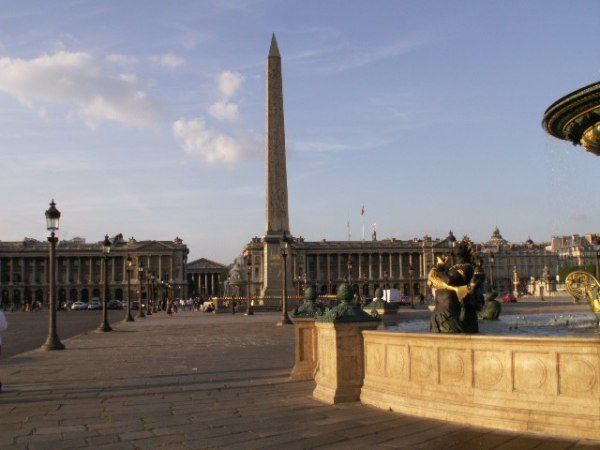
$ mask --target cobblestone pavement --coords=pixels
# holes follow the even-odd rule
[[[46,310],[37,312],[5,312],[9,325],[8,330],[2,333],[2,357],[8,357],[40,347],[45,342],[48,332],[48,315]],[[61,340],[96,328],[101,323],[102,311],[57,311],[57,318],[58,333]],[[111,310],[109,314],[109,322],[113,323],[123,319],[125,311]]]
[[[507,449],[527,449],[600,448],[592,443],[502,432],[387,412],[355,403],[329,406],[312,399],[313,382],[289,382],[288,375],[293,364],[293,328],[273,326],[279,316],[275,314],[257,314],[251,317],[194,313],[180,313],[170,319],[163,313],[131,323],[119,323],[112,333],[89,332],[66,340],[68,350],[61,352],[32,351],[1,361],[0,373],[8,390],[0,395],[0,448],[44,449],[90,447],[121,449],[164,447],[170,449],[223,447],[239,449],[268,448],[314,448]]]

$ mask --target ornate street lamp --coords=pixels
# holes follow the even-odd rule
[[[492,290],[495,290],[495,270],[494,266],[495,258],[493,253],[491,253],[489,258],[490,264],[490,283]]]
[[[109,237],[106,234],[103,243],[102,241],[103,263],[104,284],[103,305],[103,310],[102,321],[99,327],[98,326],[98,331],[104,332],[108,332],[112,331],[108,321],[108,298],[109,294],[108,281],[108,257],[110,252],[111,244]]]
[[[153,294],[152,289],[152,282],[153,284],[152,275],[153,274],[150,270],[149,266],[147,269],[146,267],[146,285],[147,289],[146,314],[148,316],[153,314],[151,306],[152,298]],[[150,261],[149,264],[150,266]]]
[[[287,309],[287,258],[289,249],[289,245],[287,236],[285,233],[280,245],[280,249],[283,262],[282,281],[282,316],[281,320],[277,325],[283,326],[292,324],[292,323],[288,316]]]
[[[140,318],[144,318],[146,317],[144,313],[143,306],[142,298],[143,282],[143,278],[145,271],[140,261],[138,269],[138,275],[139,291],[140,293],[138,299],[138,313],[137,317]]]
[[[49,326],[47,339],[41,348],[46,351],[55,350],[62,350],[66,348],[61,342],[57,334],[56,313],[56,300],[55,293],[56,289],[55,285],[56,275],[56,247],[58,240],[56,233],[59,228],[60,212],[56,207],[54,200],[52,200],[49,208],[45,213],[47,225],[47,229],[50,233],[48,240],[50,244],[48,266],[49,277],[48,282],[49,316]]]
[[[351,274],[353,266],[353,262],[351,257],[352,256],[348,255],[347,264],[347,281],[350,287],[351,287]]]
[[[175,301],[177,297],[177,288],[175,282],[171,277],[169,280],[169,286],[171,289],[171,298]],[[166,305],[165,307],[162,309],[166,309]]]
[[[156,313],[158,312],[157,307],[157,285],[158,279],[155,272],[153,272],[151,277],[152,283],[152,313]]]
[[[157,309],[161,309],[161,305],[166,294],[167,296],[168,294],[168,283],[159,278],[157,281],[157,301],[158,305]]]
[[[252,291],[251,293],[252,285],[252,263],[250,258],[248,258],[247,269],[247,307],[245,315],[252,315],[254,314],[252,304]]]
[[[453,233],[451,229],[447,238],[450,246],[451,252],[451,261],[453,265],[455,262],[455,258],[456,238]]]
[[[125,320],[126,322],[130,322],[134,321],[131,312],[131,275],[133,268],[133,258],[129,254],[126,259],[127,284],[127,314]]]
[[[409,277],[409,289],[410,303],[410,307],[411,309],[415,309],[414,302],[414,288],[413,281],[414,273],[414,269],[411,264],[408,271]]]
[[[361,305],[365,302],[365,299],[363,299],[364,287],[364,277],[362,273],[359,273],[358,280],[358,291],[357,296],[358,294],[358,299]]]

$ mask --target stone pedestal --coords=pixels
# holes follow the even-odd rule
[[[329,404],[358,401],[364,377],[363,345],[362,330],[371,330],[377,328],[379,321],[357,322],[345,323],[317,322],[316,326],[318,337],[318,369],[315,380],[317,384],[313,394],[314,398]]]
[[[281,255],[281,239],[283,238],[268,236],[263,239],[263,262],[263,286],[260,295],[262,298],[269,297],[277,297],[281,298],[282,294],[283,259]]]
[[[291,379],[296,380],[310,380],[314,379],[315,370],[317,365],[318,357],[318,336],[314,318],[293,318],[295,330],[295,364],[291,374]]]

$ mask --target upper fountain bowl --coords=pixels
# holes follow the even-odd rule
[[[551,135],[557,138],[570,141],[575,145],[580,145],[593,154],[600,156],[600,82],[596,82],[575,91],[561,98],[555,102],[545,111],[542,123],[543,128]]]

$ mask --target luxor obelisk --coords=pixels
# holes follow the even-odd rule
[[[267,62],[266,79],[266,126],[267,132],[266,147],[266,233],[263,240],[264,244],[263,289],[260,296],[281,296],[282,288],[282,277],[283,265],[280,246],[284,236],[290,237],[289,225],[286,160],[284,122],[281,59],[275,35],[273,34]]]

